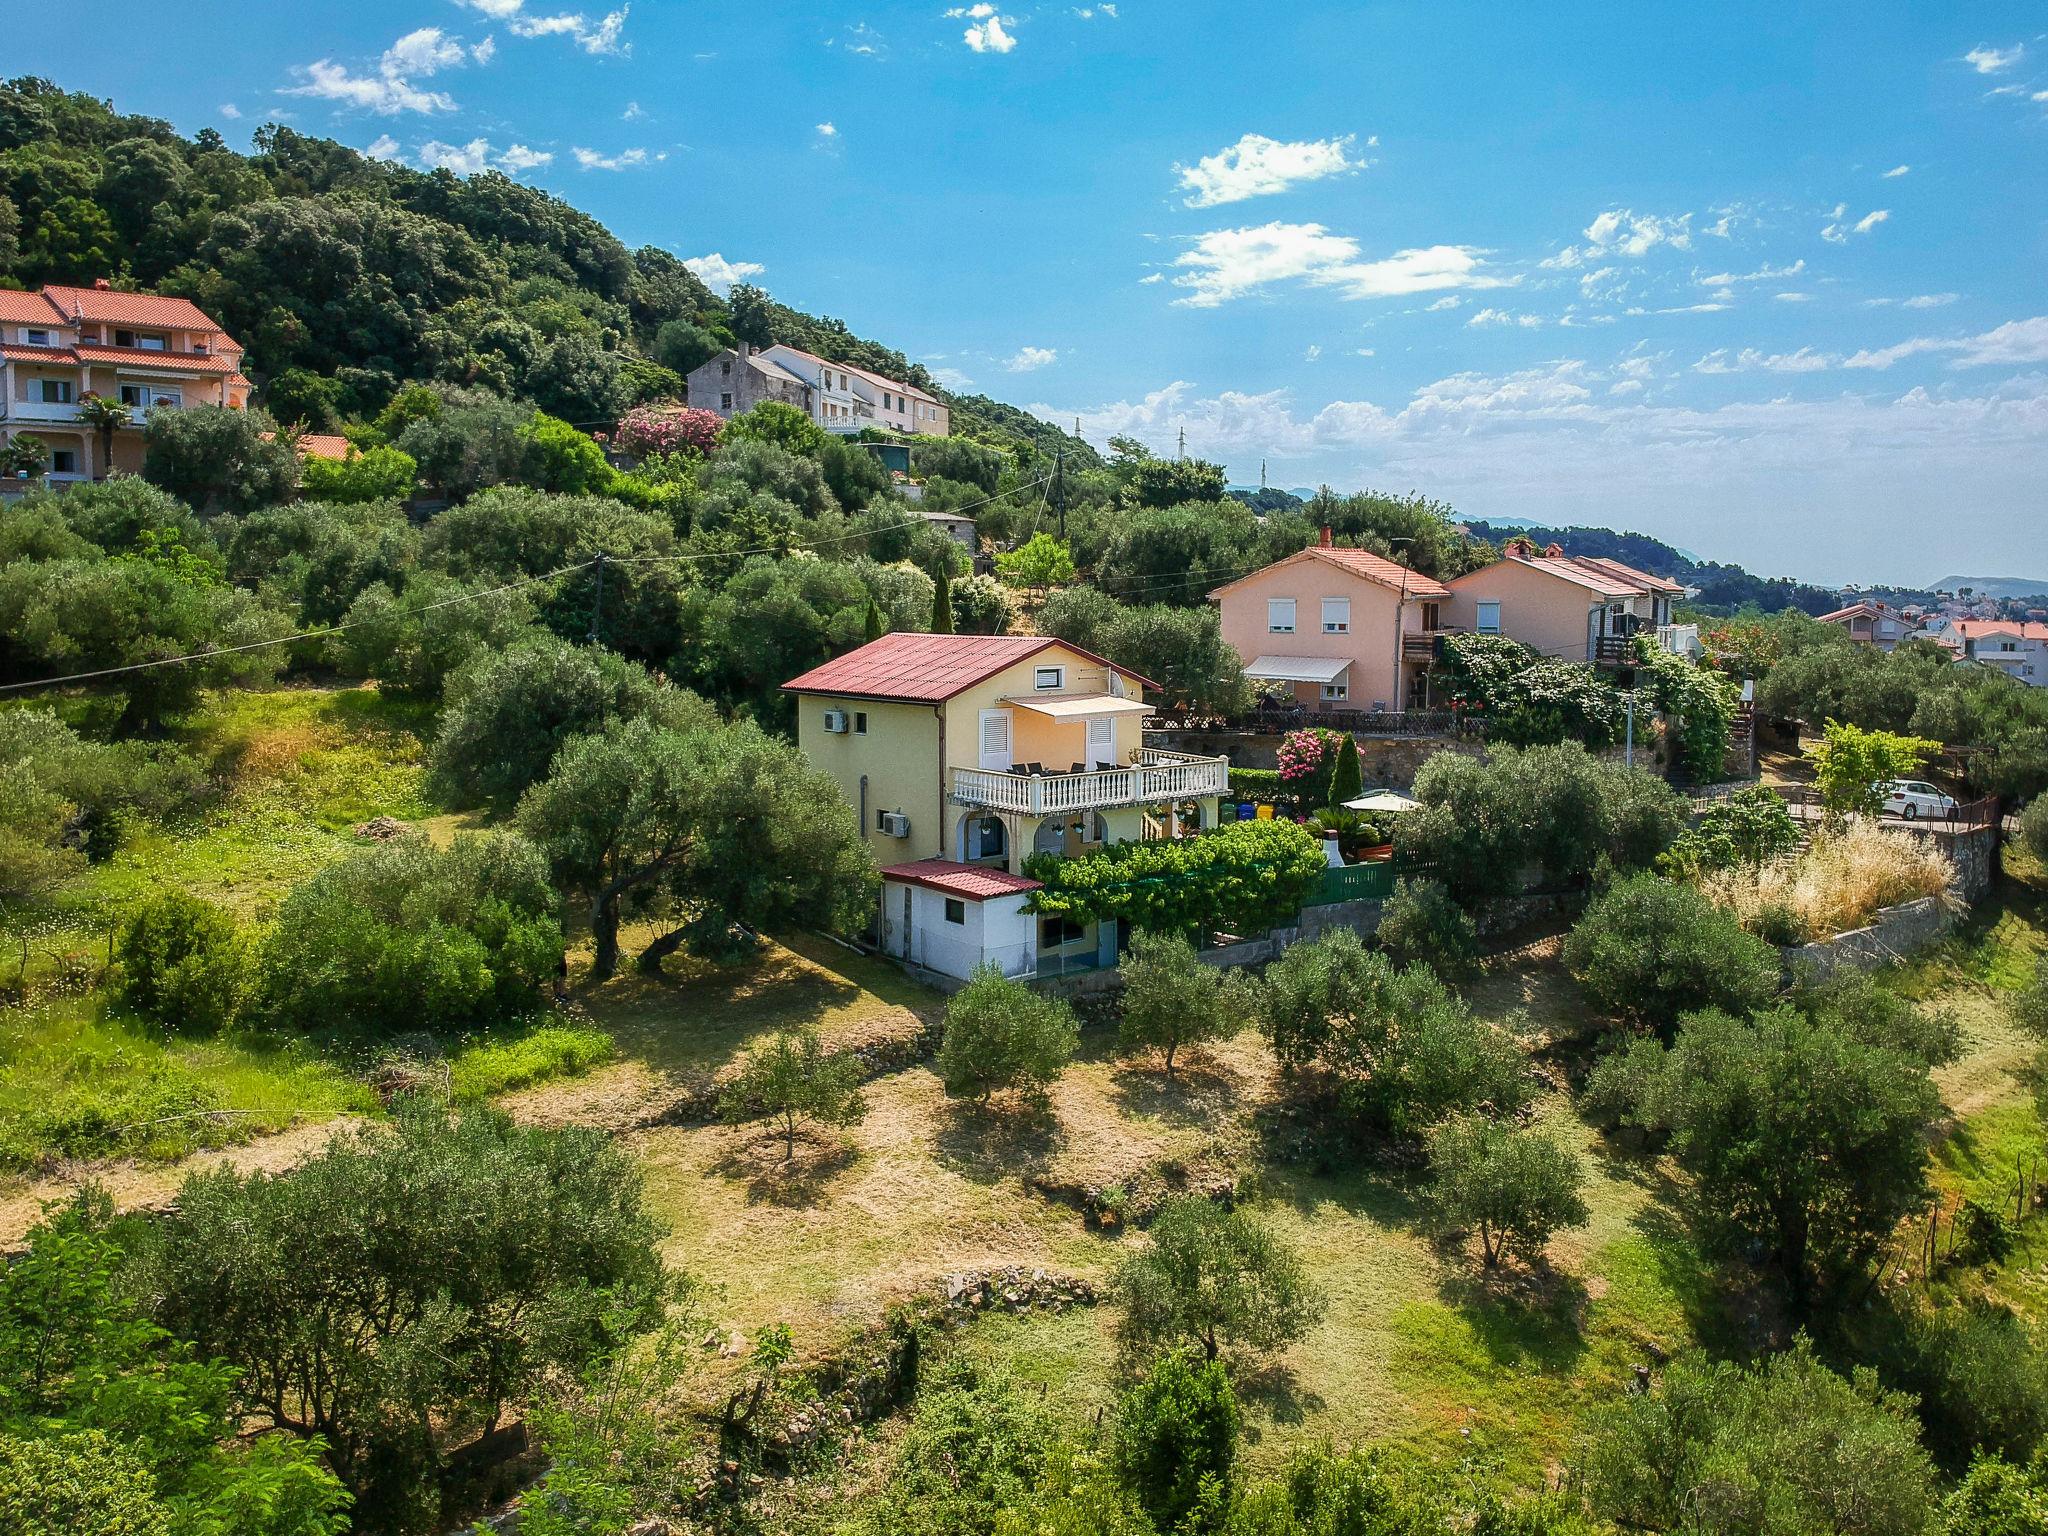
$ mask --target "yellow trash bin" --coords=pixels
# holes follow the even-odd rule
[[[1269,803],[1262,803],[1257,806],[1256,813],[1256,819],[1261,820],[1273,819],[1274,813],[1274,806]]]

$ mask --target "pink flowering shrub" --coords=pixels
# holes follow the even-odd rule
[[[714,411],[687,407],[679,402],[667,401],[635,407],[618,420],[615,444],[620,451],[635,458],[683,452],[705,455],[715,446],[722,421]]]
[[[1287,782],[1296,782],[1314,777],[1323,766],[1330,750],[1331,734],[1316,728],[1292,731],[1284,737],[1277,751],[1278,766],[1281,779]]]

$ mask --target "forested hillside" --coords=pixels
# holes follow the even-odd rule
[[[22,286],[113,278],[117,284],[191,297],[245,344],[261,401],[281,420],[332,432],[346,419],[372,417],[407,380],[482,386],[585,426],[606,424],[637,401],[681,395],[680,375],[732,340],[787,343],[939,390],[924,369],[888,346],[856,336],[842,321],[802,314],[743,284],[721,298],[666,249],[630,249],[594,219],[555,197],[496,173],[419,172],[277,124],[259,129],[246,156],[208,129],[188,139],[162,120],[117,112],[109,103],[25,77],[0,85],[0,281]],[[997,401],[952,395],[955,430],[1098,462],[1087,445]]]

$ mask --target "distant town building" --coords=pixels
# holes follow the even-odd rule
[[[0,442],[31,434],[49,450],[48,479],[58,483],[104,477],[110,470],[139,471],[142,460],[141,430],[151,409],[209,405],[246,408],[252,384],[241,372],[242,346],[188,300],[121,292],[102,279],[90,287],[46,286],[38,291],[0,289]],[[107,462],[102,462],[102,434],[81,420],[80,403],[88,394],[114,401],[127,409],[128,420],[114,431]]]
[[[1959,659],[1996,669],[2030,686],[2048,687],[2048,623],[2013,620],[1956,620],[1940,634],[1930,636],[1957,654]]]
[[[1847,630],[1853,640],[1874,646],[1881,651],[1890,652],[1908,635],[1909,627],[1903,615],[1886,603],[1867,598],[1818,617],[1820,622],[1839,625]]]

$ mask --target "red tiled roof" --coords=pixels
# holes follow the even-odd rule
[[[304,433],[297,439],[296,448],[302,458],[316,458],[339,461],[346,460],[352,450],[352,446],[346,437],[336,434],[322,434]]]
[[[883,879],[924,886],[959,898],[976,901],[1042,889],[1042,883],[1003,870],[933,858],[884,867],[879,871]]]
[[[1607,597],[1627,597],[1650,593],[1681,594],[1684,589],[1681,585],[1605,558],[1541,554],[1537,555],[1504,554],[1502,560],[1546,572]],[[1478,576],[1490,566],[1457,579],[1461,581]]]
[[[1321,558],[1398,592],[1405,590],[1409,598],[1447,599],[1452,594],[1443,584],[1394,561],[1365,550],[1324,545],[1312,545],[1211,591],[1207,595],[1213,599],[1274,569],[1310,557]]]
[[[2007,620],[1956,620],[1953,628],[1967,639],[1989,635],[2004,635],[2019,639],[2031,639],[2048,640],[2048,623]]]
[[[176,372],[233,374],[239,370],[239,353],[220,351],[205,353],[162,351],[153,349],[127,348],[80,343],[74,349],[78,358],[87,362],[115,364]]]
[[[68,318],[39,293],[0,288],[0,322],[36,326],[64,325],[69,323]]]
[[[957,635],[896,632],[881,637],[782,684],[782,691],[937,704],[1017,663],[1062,642],[1047,636]],[[1109,667],[1111,662],[1070,645],[1069,650]],[[1128,677],[1138,675],[1119,667]]]
[[[1860,601],[1829,613],[1818,616],[1818,622],[1831,622],[1863,614],[1867,614],[1873,617],[1883,617],[1888,611],[1884,604]]]
[[[1661,578],[1607,557],[1573,557],[1579,565],[1595,568],[1609,574],[1620,581],[1631,584],[1640,590],[1678,594],[1684,591],[1683,585],[1666,578]]]
[[[55,363],[70,366],[77,366],[80,360],[74,350],[68,347],[42,347],[13,344],[0,344],[0,355],[10,361]]]
[[[217,323],[186,299],[82,287],[45,285],[43,292],[67,320],[75,312],[89,322],[219,332]]]

